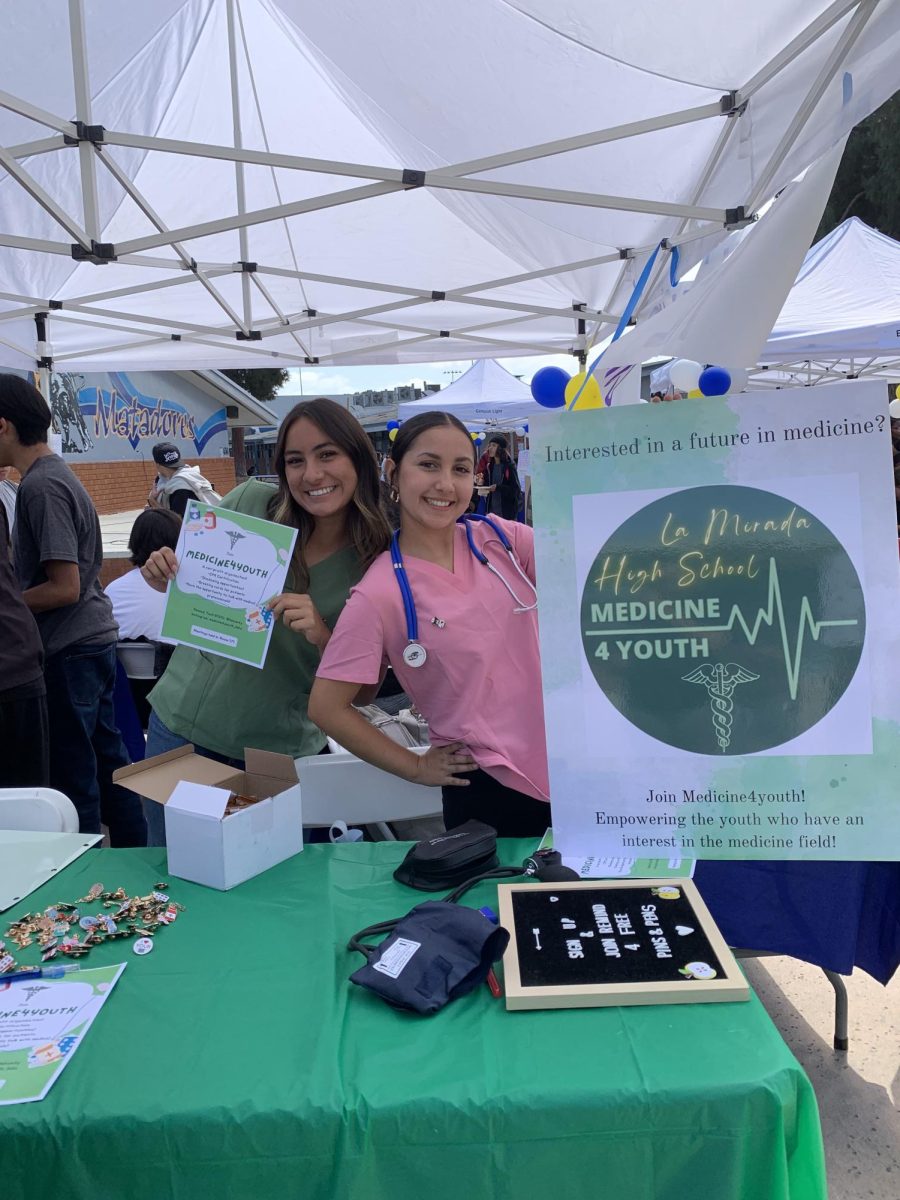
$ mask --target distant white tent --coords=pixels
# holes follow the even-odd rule
[[[530,392],[530,388],[492,359],[483,359],[475,362],[472,367],[446,388],[415,401],[402,403],[397,411],[400,420],[408,419],[419,413],[436,409],[452,413],[465,423],[489,425],[495,427],[512,425],[526,421],[540,411]]]
[[[752,386],[788,386],[854,377],[900,379],[900,244],[852,216],[810,249],[761,356],[760,369],[753,373]]]
[[[588,351],[627,317],[639,323],[666,287],[676,248],[683,273],[894,92],[900,55],[899,0],[757,0],[739,11],[719,0],[649,0],[626,6],[606,0],[397,0],[389,6],[356,0],[158,0],[146,5],[103,0],[7,0],[0,52],[0,365],[22,369],[123,370],[405,362]],[[646,263],[656,254],[637,309],[629,304]]]

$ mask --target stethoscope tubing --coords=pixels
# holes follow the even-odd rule
[[[490,517],[480,514],[465,514],[457,519],[457,523],[462,524],[465,531],[469,551],[478,561],[495,575],[513,598],[516,612],[527,612],[536,607],[536,590],[517,562],[513,547],[506,534]],[[535,596],[535,601],[527,606],[516,594],[505,579],[489,560],[483,550],[476,546],[472,532],[472,522],[482,522],[489,526],[506,552],[515,570],[531,589]],[[403,601],[408,643],[413,645],[418,639],[418,622],[414,598],[399,546],[399,529],[392,534],[390,546],[391,561]]]

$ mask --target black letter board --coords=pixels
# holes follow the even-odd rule
[[[664,879],[499,884],[500,921],[512,936],[503,961],[507,1009],[526,1009],[745,1000],[749,997],[749,987],[691,879]]]

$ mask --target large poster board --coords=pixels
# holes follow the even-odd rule
[[[554,834],[562,854],[684,855],[697,858],[894,859],[900,842],[900,807],[896,789],[900,760],[900,575],[886,389],[879,383],[848,384],[591,412],[550,414],[532,423],[532,461],[542,659]]]

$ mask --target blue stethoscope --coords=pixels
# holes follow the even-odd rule
[[[480,514],[465,514],[456,520],[464,526],[469,552],[494,575],[498,578],[515,602],[514,613],[523,613],[535,609],[537,605],[536,589],[519,565],[512,545],[504,531],[488,517]],[[418,640],[418,620],[412,591],[399,546],[399,530],[394,532],[390,545],[391,560],[403,601],[407,632],[407,643],[402,655],[404,663],[411,668],[418,668],[425,664],[427,656],[425,648]],[[508,555],[514,569],[535,595],[532,603],[527,604],[517,596],[507,581],[475,543],[471,527],[473,522],[484,522],[489,526]]]

